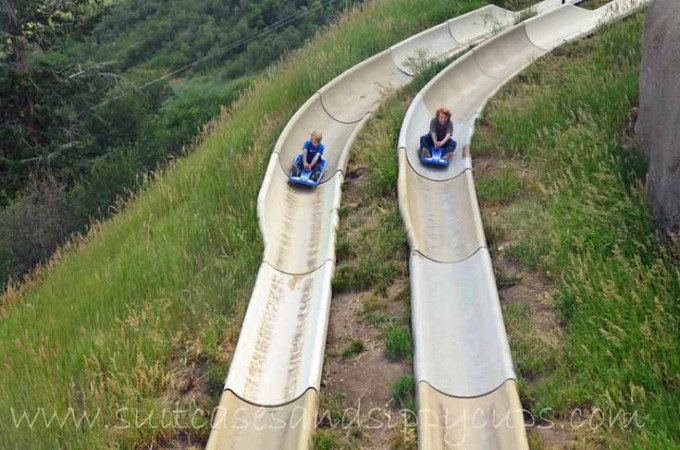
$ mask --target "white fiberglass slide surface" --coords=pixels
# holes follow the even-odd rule
[[[525,17],[532,14],[540,14],[554,9],[564,4],[574,4],[583,0],[544,0],[522,11],[510,11],[494,5],[488,5],[455,18],[451,19],[447,22],[416,35],[394,46],[390,50],[397,66],[404,74],[415,75],[424,63],[448,58],[464,50],[469,46],[482,41],[513,25]]]
[[[231,364],[208,444],[209,449],[245,449],[308,448],[316,412],[331,296],[331,282],[335,264],[335,230],[337,226],[342,184],[351,145],[356,135],[389,90],[402,87],[414,78],[407,68],[410,62],[432,49],[431,58],[453,55],[515,23],[521,15],[495,7],[486,7],[425,31],[370,58],[343,73],[310,97],[291,118],[275,145],[258,198],[257,207],[260,228],[265,246],[264,255]],[[326,149],[327,169],[317,189],[296,188],[287,184],[287,174],[292,160],[312,130],[321,130]],[[451,241],[444,251],[462,258],[469,252],[464,243]],[[470,208],[477,206],[475,198],[461,198],[460,202]],[[556,0],[547,0],[539,4],[540,9],[557,6]]]
[[[414,362],[418,400],[419,445],[421,449],[528,449],[512,362],[489,253],[487,249],[474,187],[469,152],[460,150],[468,147],[476,118],[488,100],[505,84],[536,59],[562,44],[592,33],[601,25],[625,17],[646,4],[649,0],[616,0],[596,10],[586,10],[569,4],[541,14],[492,37],[451,64],[426,85],[414,99],[405,116],[399,139],[399,204],[411,248],[410,267],[411,271],[412,315],[415,350]],[[425,167],[417,159],[418,138],[428,130],[429,121],[440,106],[449,107],[453,111],[454,136],[458,143],[454,161],[446,169]],[[479,413],[483,421],[472,423],[469,418]]]

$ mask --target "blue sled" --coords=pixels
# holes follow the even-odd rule
[[[319,163],[319,175],[317,179],[313,180],[311,176],[313,172],[302,169],[299,176],[294,176],[291,170],[289,173],[289,183],[294,184],[302,185],[312,187],[318,186],[319,182],[323,177],[326,167],[326,159],[320,159]],[[298,154],[293,160],[293,164],[296,165],[300,164],[302,158],[302,154]]]
[[[431,147],[430,150],[430,157],[425,157],[420,149],[419,154],[421,162],[426,165],[431,165],[435,166],[446,167],[450,165],[450,160],[443,158],[443,149]]]

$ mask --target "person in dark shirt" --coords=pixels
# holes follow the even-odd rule
[[[291,169],[294,176],[300,176],[302,169],[312,172],[310,178],[315,181],[320,177],[320,161],[325,149],[324,145],[321,143],[322,137],[321,132],[313,131],[309,140],[305,141],[302,148],[302,157],[298,165],[294,164]]]
[[[457,145],[452,137],[453,133],[453,124],[451,120],[451,110],[442,107],[437,110],[435,117],[431,120],[430,125],[429,133],[421,137],[420,142],[420,150],[425,157],[431,157],[430,148],[443,148],[442,156],[446,159],[451,160]]]

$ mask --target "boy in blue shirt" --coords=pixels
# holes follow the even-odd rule
[[[302,169],[313,172],[310,177],[313,181],[318,181],[320,174],[320,165],[319,163],[324,152],[324,146],[321,142],[322,138],[322,134],[317,131],[313,131],[310,136],[310,139],[303,144],[302,151],[302,157],[299,164],[293,164],[291,171],[294,176],[300,176]]]

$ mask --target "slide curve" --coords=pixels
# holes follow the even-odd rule
[[[419,138],[427,130],[437,108],[445,105],[453,110],[454,137],[462,149],[469,144],[475,121],[488,100],[504,85],[535,60],[561,45],[591,34],[604,24],[623,18],[645,5],[649,0],[615,0],[594,11],[566,5],[541,14],[490,38],[455,61],[429,82],[414,99],[405,116],[399,139],[399,204],[411,248],[410,267],[412,302],[412,321],[415,351],[414,362],[417,390],[419,448],[428,450],[451,449],[528,449],[521,405],[491,262],[485,239],[475,191],[469,152],[456,151],[455,159],[447,169],[432,169],[421,164],[417,157]]]
[[[386,91],[401,87],[410,82],[423,59],[434,60],[452,56],[515,24],[527,12],[513,12],[493,6],[486,6],[418,34],[366,60],[343,73],[312,95],[291,118],[275,145],[257,201],[258,220],[265,247],[263,260],[246,313],[221,400],[215,414],[207,449],[308,449],[315,423],[331,296],[331,282],[335,265],[335,231],[337,227],[342,184],[351,145],[363,125],[378,106]],[[328,169],[316,190],[294,188],[287,184],[287,174],[291,161],[313,129],[323,131]],[[563,0],[546,0],[531,7],[541,13],[559,7]],[[464,258],[468,248],[455,249]],[[477,204],[472,197],[469,204]]]

